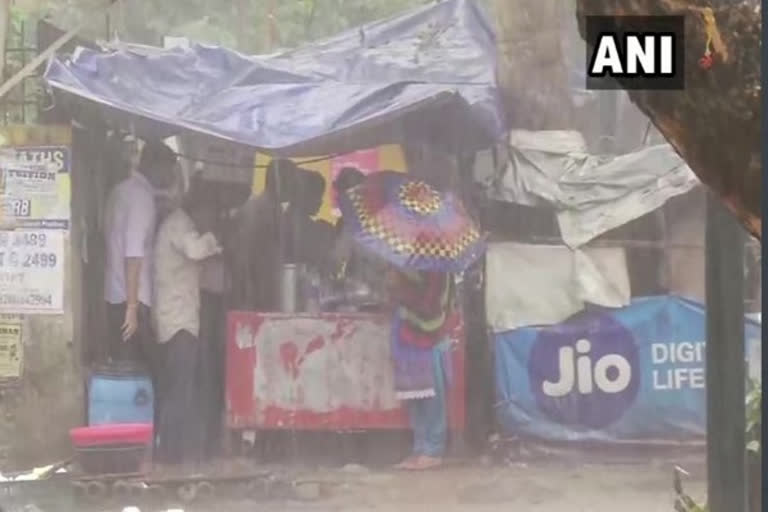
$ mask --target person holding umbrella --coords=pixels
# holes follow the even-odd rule
[[[383,258],[392,265],[389,290],[392,307],[392,351],[396,397],[405,402],[414,436],[412,455],[397,466],[408,471],[432,469],[442,465],[447,439],[446,389],[450,376],[445,357],[450,351],[448,328],[454,301],[453,274],[463,271],[482,254],[485,248],[484,239],[458,199],[451,194],[441,194],[427,184],[390,171],[383,171],[370,176],[359,185],[347,190],[339,199],[345,230],[356,243]]]
[[[396,397],[406,403],[414,439],[412,454],[396,468],[409,470],[425,470],[440,466],[446,449],[447,429],[446,390],[450,360],[451,344],[446,327],[453,301],[453,275],[443,272],[394,270],[391,275],[390,296],[393,302],[392,349],[394,368]]]

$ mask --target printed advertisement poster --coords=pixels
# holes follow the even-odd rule
[[[63,299],[65,230],[17,230],[15,231],[0,231],[0,313],[9,314],[63,314]]]
[[[2,213],[4,221],[18,227],[31,228],[68,229],[70,217],[70,176],[71,158],[69,148],[65,146],[14,147],[15,158],[3,160],[0,164],[1,175],[0,182],[0,194],[2,194]]]
[[[355,167],[365,174],[381,170],[388,170],[400,172],[407,172],[404,153],[400,145],[384,145],[374,148],[358,151],[343,155],[324,157],[306,157],[291,159],[301,167],[321,174],[326,182],[325,194],[317,219],[335,223],[339,215],[333,190],[332,182],[343,167]],[[253,183],[253,194],[258,195],[263,191],[265,178],[265,168],[272,159],[267,155],[256,153],[256,166]]]
[[[8,315],[0,315],[0,380],[20,378],[21,374],[23,349],[22,342],[22,322],[20,317]]]
[[[637,298],[625,308],[588,310],[560,324],[540,327],[524,327],[495,335],[497,406],[498,417],[505,434],[532,437],[552,441],[578,441],[601,442],[703,440],[706,434],[706,393],[705,389],[706,311],[701,304],[672,296]],[[761,343],[761,325],[745,318],[745,355],[749,365],[756,364],[754,346]]]

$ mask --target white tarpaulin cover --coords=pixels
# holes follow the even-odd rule
[[[563,240],[569,247],[576,248],[604,233],[627,223],[661,207],[670,198],[686,193],[700,183],[695,175],[669,144],[650,146],[635,152],[615,157],[602,157],[589,154],[584,139],[578,131],[511,131],[508,146],[503,148],[498,170],[489,167],[487,159],[477,159],[475,179],[486,187],[489,198],[531,206],[550,204],[557,210],[557,217]]]
[[[622,248],[593,248],[581,250],[572,250],[564,246],[532,245],[507,242],[489,244],[486,257],[486,306],[487,324],[493,332],[502,332],[525,326],[558,324],[583,309],[587,303],[608,307],[622,307],[629,304],[631,295],[625,252]]]

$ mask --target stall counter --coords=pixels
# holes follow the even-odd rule
[[[394,393],[392,366],[390,356],[390,323],[385,316],[360,313],[293,314],[234,311],[227,314],[226,422],[231,431],[258,430],[364,430],[408,428],[407,417]],[[450,429],[457,433],[465,431],[465,351],[463,325],[459,314],[452,316],[450,336],[454,342],[448,394]]]

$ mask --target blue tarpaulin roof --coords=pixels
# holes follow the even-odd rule
[[[223,48],[200,45],[152,52],[135,51],[127,48],[109,52],[80,48],[69,58],[59,56],[50,61],[44,77],[53,88],[108,107],[103,113],[130,122],[139,135],[169,136],[185,130],[204,133],[271,152],[294,155],[331,153],[383,143],[421,140],[456,149],[475,149],[489,145],[504,133],[503,111],[496,81],[496,50],[493,32],[480,9],[470,0],[446,0],[387,20],[371,23],[295,50],[268,56],[246,56]]]

